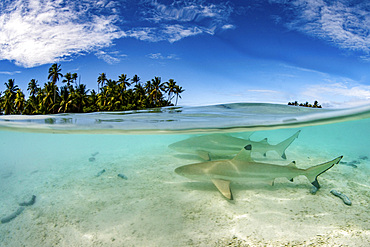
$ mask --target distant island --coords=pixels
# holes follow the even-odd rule
[[[307,107],[318,108],[323,108],[321,107],[323,106],[319,105],[318,101],[314,101],[314,104],[311,104],[307,102],[303,104],[304,103],[299,103],[296,101],[294,102],[288,102],[288,105],[297,106]]]
[[[32,78],[28,84],[29,97],[26,101],[23,91],[15,84],[15,79],[10,79],[5,83],[6,89],[4,92],[0,92],[0,114],[23,114],[27,115],[34,114],[80,113],[103,111],[116,111],[137,110],[149,108],[169,106],[177,105],[178,100],[185,90],[176,83],[174,79],[170,79],[166,82],[162,82],[160,77],[156,77],[142,84],[141,79],[138,75],[134,75],[131,80],[126,74],[121,74],[117,80],[108,79],[105,73],[101,73],[97,79],[98,92],[86,88],[86,85],[79,82],[77,73],[71,73],[61,74],[61,64],[54,63],[49,69],[48,80],[42,88],[38,85],[38,81]],[[59,89],[57,82],[62,79],[63,85]]]

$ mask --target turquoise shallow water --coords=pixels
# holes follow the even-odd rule
[[[369,194],[370,144],[370,107],[341,110],[313,109],[265,104],[229,104],[203,107],[167,108],[136,112],[77,114],[46,116],[0,116],[0,218],[5,218],[17,211],[19,202],[30,200],[32,195],[36,195],[36,203],[26,207],[17,217],[0,225],[0,246],[188,246],[263,245],[297,245],[340,244],[352,246],[365,246],[370,240]],[[174,171],[177,167],[202,161],[199,156],[181,152],[168,148],[170,144],[196,136],[218,133],[258,141],[268,138],[269,143],[276,144],[294,134],[297,130],[301,130],[299,137],[287,148],[285,161],[274,151],[267,152],[266,156],[256,153],[251,156],[254,160],[280,165],[286,165],[295,159],[298,167],[307,168],[330,160],[343,154],[343,161],[318,177],[322,188],[314,195],[309,193],[312,184],[301,175],[292,183],[283,178],[276,179],[274,185],[262,183],[231,183],[235,201],[228,201],[220,194],[212,183],[198,182],[179,176]],[[352,201],[352,206],[347,206],[337,197],[329,193],[333,188],[347,195]]]

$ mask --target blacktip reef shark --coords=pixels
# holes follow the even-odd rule
[[[259,182],[263,181],[274,182],[275,178],[285,177],[291,181],[296,177],[300,175],[306,176],[311,183],[316,189],[320,188],[317,177],[328,170],[335,165],[339,163],[343,156],[338,157],[325,163],[305,169],[301,169],[296,167],[295,161],[285,166],[256,162],[251,157],[252,145],[249,144],[242,149],[233,159],[225,160],[210,161],[182,166],[175,169],[175,172],[180,175],[196,181],[212,181],[217,188],[227,199],[232,200],[233,198],[230,188],[230,182],[235,182],[239,183],[248,182]]]
[[[264,139],[258,142],[239,138],[231,136],[227,134],[213,134],[191,137],[187,139],[169,145],[170,148],[183,153],[196,154],[200,157],[205,160],[211,160],[215,157],[222,157],[220,158],[229,157],[235,155],[240,151],[240,149],[249,144],[253,146],[253,152],[257,152],[262,154],[265,156],[268,151],[274,151],[278,153],[283,159],[286,159],[285,151],[290,145],[298,137],[300,130],[295,133],[295,134],[283,141],[275,145],[269,144],[267,138]]]

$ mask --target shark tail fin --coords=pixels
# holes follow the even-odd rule
[[[305,168],[306,173],[306,177],[308,178],[312,185],[314,185],[318,190],[320,187],[320,186],[318,182],[317,177],[331,168],[336,164],[338,164],[343,157],[344,156],[342,156],[337,157],[337,158],[322,164],[306,169]]]
[[[299,134],[302,131],[300,130],[295,133],[295,134],[283,141],[275,145],[275,149],[278,154],[284,159],[286,159],[286,155],[285,152],[286,150],[295,139],[298,138]]]

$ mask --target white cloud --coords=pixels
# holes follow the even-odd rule
[[[171,25],[165,26],[162,32],[164,36],[163,37],[167,39],[169,42],[173,42],[178,41],[183,38],[196,35],[202,33],[202,30],[198,27],[185,27],[177,24],[175,25]],[[204,30],[204,31],[213,33],[211,30]]]
[[[340,48],[364,52],[366,54],[370,54],[370,13],[368,10],[370,7],[370,1],[360,1],[356,2],[350,1],[335,1],[313,0],[298,0],[290,1],[270,0],[273,2],[283,4],[288,4],[293,11],[291,15],[292,19],[288,22],[287,26],[291,29],[300,31],[309,35],[320,38],[332,43]]]
[[[213,4],[202,1],[196,0],[194,1],[173,1],[173,3],[168,5],[163,4],[156,1],[151,1],[151,8],[148,10],[144,10],[143,13],[146,17],[147,20],[158,22],[163,21],[196,22],[200,23],[206,19],[211,22],[215,24],[224,22],[228,19],[232,10],[231,6],[226,3]]]
[[[106,52],[102,50],[98,51],[95,54],[98,58],[104,60],[106,63],[111,64],[119,63],[121,60],[127,58],[127,55],[123,54],[118,54],[120,53],[116,51],[112,52]]]
[[[86,0],[82,1],[66,0],[11,0],[7,1],[0,1],[0,60],[9,60],[20,66],[31,67],[67,60],[74,56],[88,53],[92,53],[109,63],[117,63],[121,57],[102,51],[103,48],[110,47],[115,39],[132,37],[139,40],[151,42],[166,41],[173,43],[187,37],[202,34],[208,34],[212,35],[218,30],[233,29],[233,25],[229,23],[229,18],[233,10],[229,3],[221,3],[213,4],[200,0],[178,1],[168,4],[163,4],[156,1],[140,1],[136,4],[115,0]]]
[[[285,64],[281,64],[281,66],[289,69],[297,70],[305,72],[310,73],[318,74],[322,76],[329,76],[328,74],[317,70],[311,69],[295,66]]]
[[[104,4],[93,1],[85,1],[82,3],[68,0],[51,1],[53,0],[16,0],[4,7],[0,12],[0,59],[4,59],[13,61],[18,65],[25,67],[32,67],[43,64],[51,63],[65,59],[70,56],[87,52],[111,45],[112,40],[126,36],[115,24],[117,16],[113,15],[99,15],[89,14],[91,10],[97,7],[97,4]]]
[[[317,100],[329,106],[336,106],[340,107],[347,106],[353,106],[357,105],[364,104],[364,102],[370,103],[370,86],[362,85],[353,83],[345,82],[347,83],[339,82],[341,83],[323,84],[311,85],[307,88],[304,89],[298,97],[304,98],[308,101],[312,101]]]
[[[184,38],[204,33],[212,35],[216,32],[217,29],[232,29],[236,27],[228,23],[229,18],[234,9],[227,3],[212,4],[197,0],[194,1],[175,1],[171,4],[166,5],[158,2],[159,1],[152,1],[145,7],[141,13],[144,21],[149,21],[158,25],[155,27],[141,27],[129,31],[129,36],[142,40],[155,42],[159,41],[166,40],[172,43],[180,40]]]
[[[231,24],[226,24],[222,26],[222,29],[226,30],[229,29],[235,29],[235,26]]]
[[[126,32],[127,36],[130,37],[138,39],[138,40],[156,42],[162,40],[156,34],[156,28],[142,27],[144,28],[139,27],[141,28],[135,28]]]
[[[150,28],[146,27],[142,28],[136,28],[132,30],[126,32],[127,37],[132,37],[143,41],[156,42],[166,40],[172,43],[180,40],[186,37],[193,36],[202,33],[203,31],[197,27],[187,27],[177,24],[173,25],[164,25],[160,27]]]
[[[275,90],[261,89],[251,89],[247,91],[250,92],[261,93],[266,94],[277,94],[281,92]]]
[[[152,54],[148,54],[147,57],[151,59],[160,60],[167,60],[176,59],[174,60],[180,59],[174,54],[172,54],[165,56],[160,53],[150,53]]]
[[[162,57],[161,53],[153,53],[149,54],[146,56],[152,59],[162,59],[163,55]]]
[[[0,71],[0,74],[7,75],[12,75],[21,73],[21,71]]]

